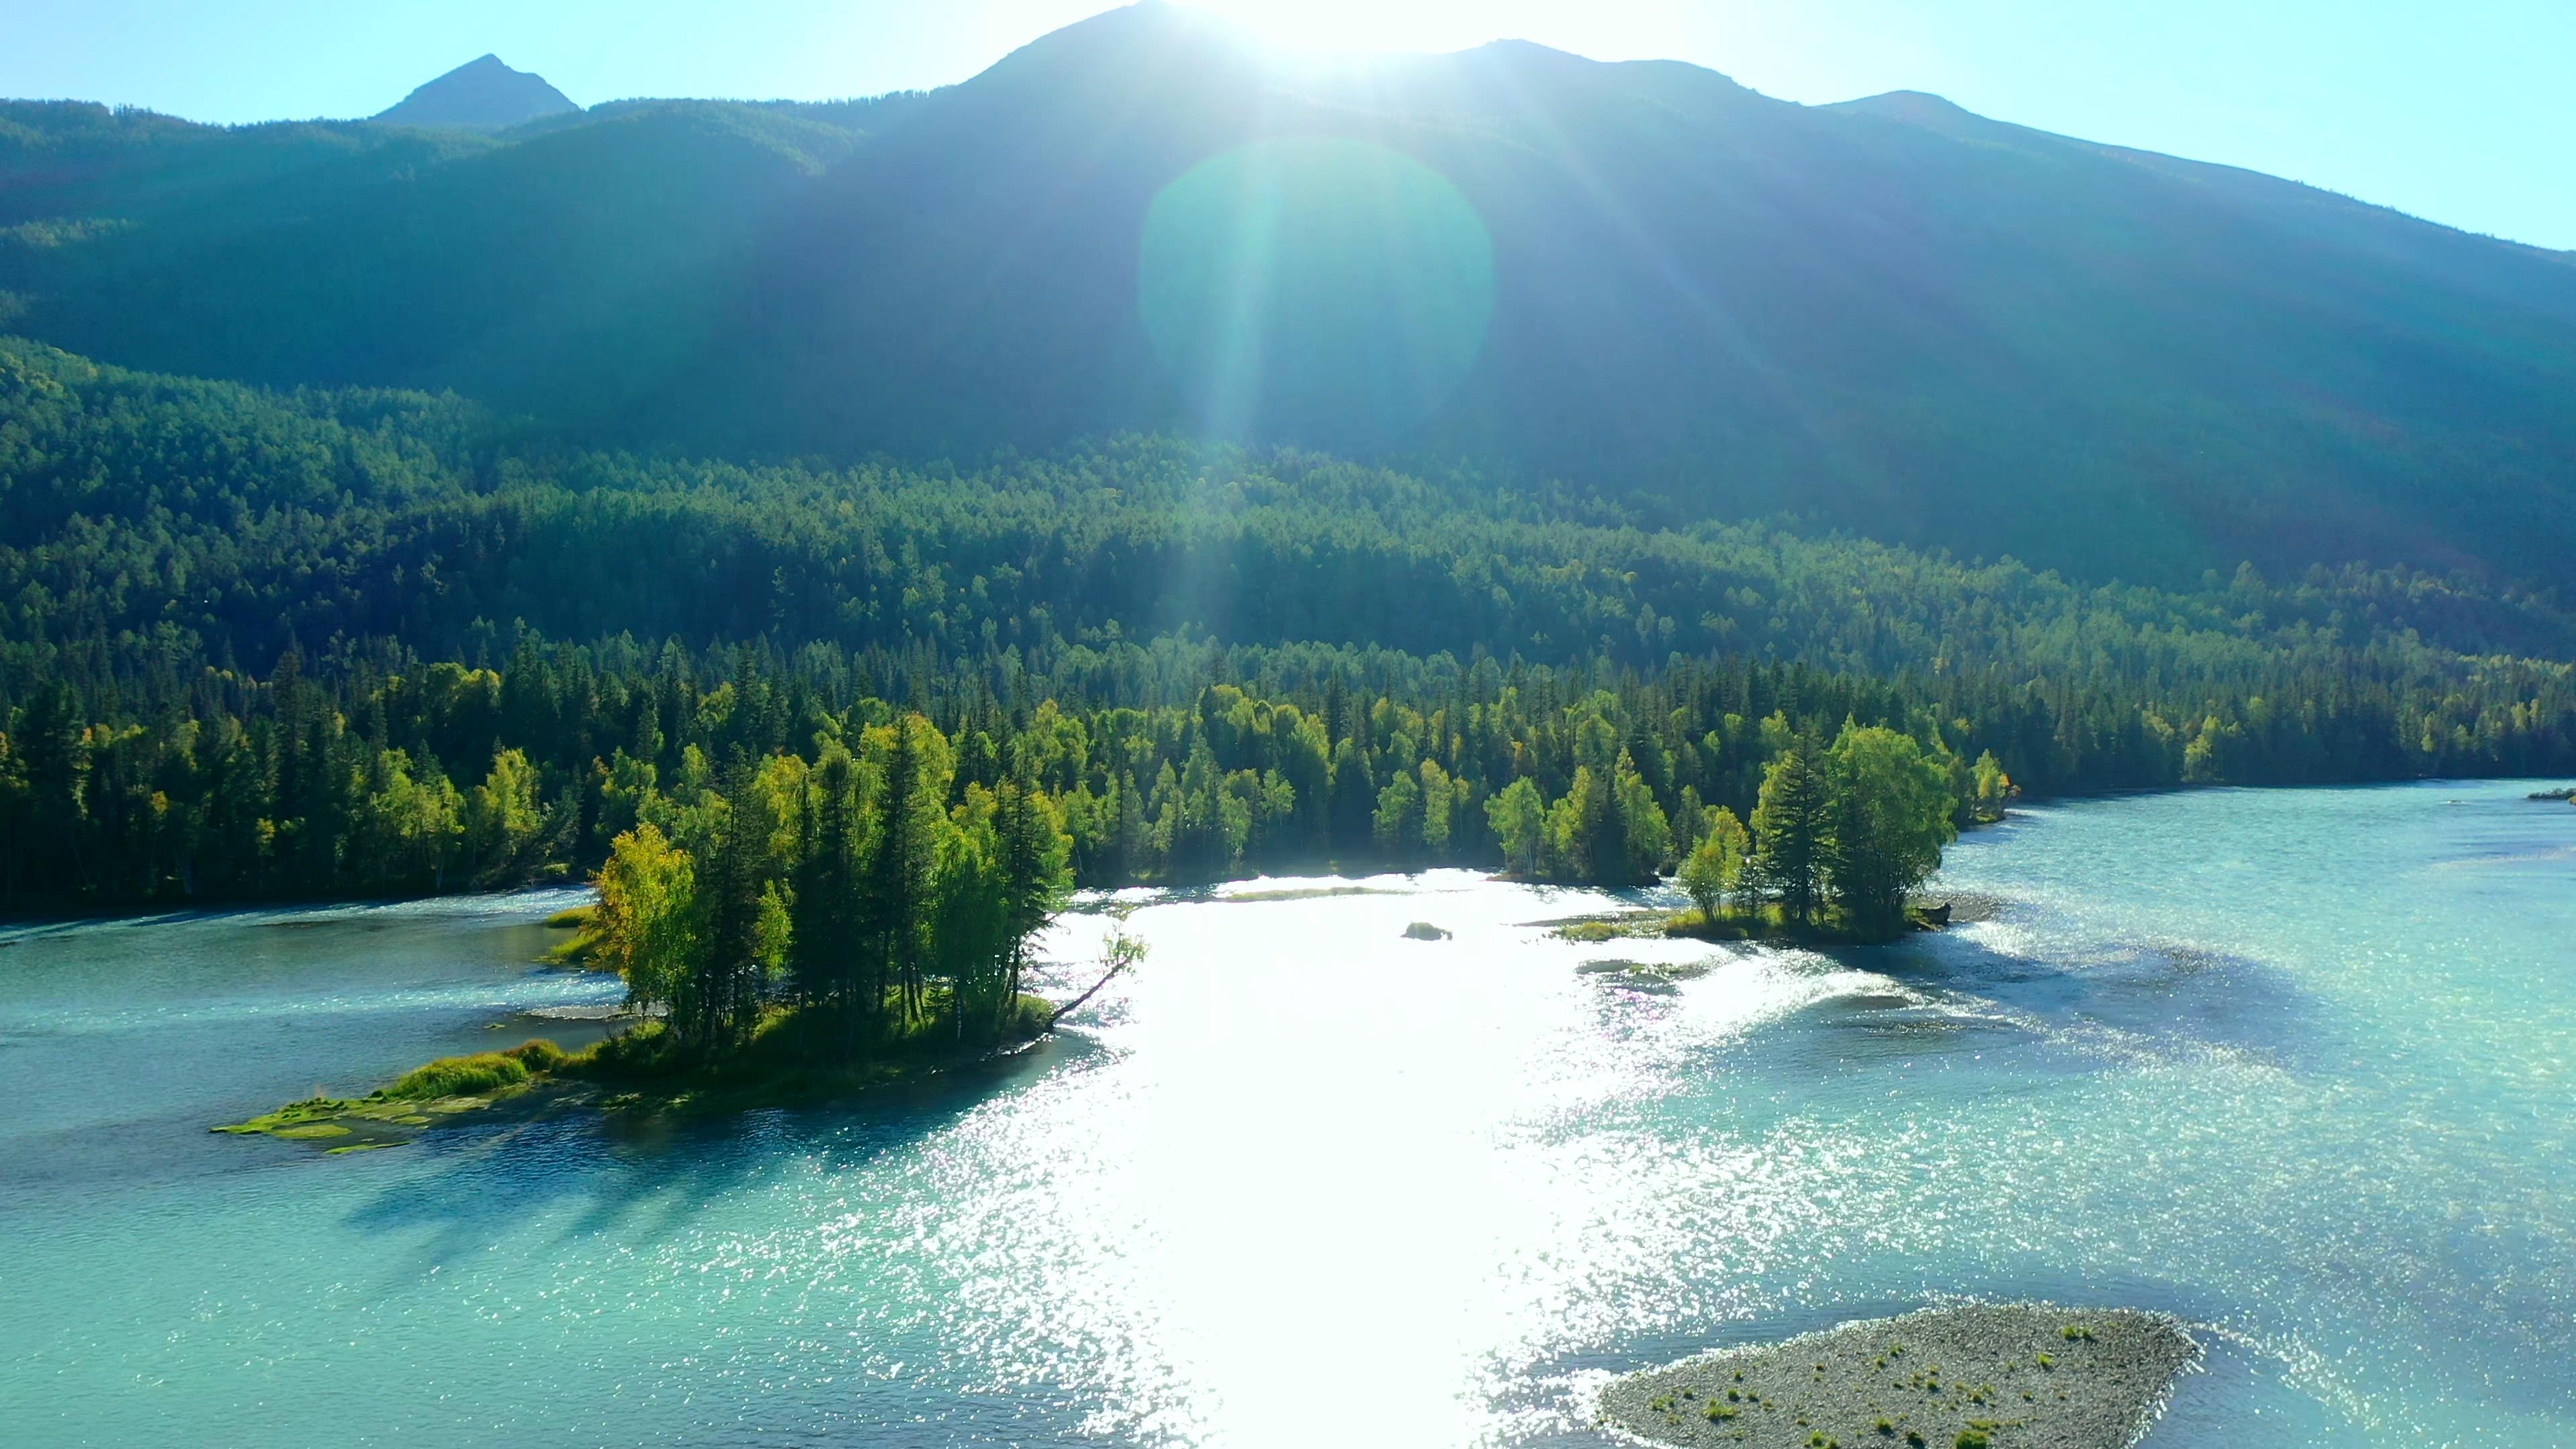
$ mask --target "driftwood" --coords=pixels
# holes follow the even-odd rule
[[[1068,1015],[1078,1009],[1127,967],[1122,963],[1110,967],[1093,985],[1071,1001],[1055,1008],[1048,1021],[1046,1030],[1051,1031]]]
[[[1135,966],[1148,953],[1146,943],[1126,933],[1122,919],[1121,924],[1112,933],[1105,945],[1103,959],[1105,970],[1101,977],[1074,999],[1056,1008],[1049,1017],[1045,1030],[1052,1032],[1063,1019],[1086,1003],[1112,980]]]

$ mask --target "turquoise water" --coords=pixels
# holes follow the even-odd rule
[[[2214,1344],[2150,1445],[2562,1445],[2576,1429],[2576,809],[2523,801],[2529,783],[2194,794],[2041,807],[1953,849],[1947,886],[2001,903],[1994,920],[1848,958],[1655,943],[1565,944],[1530,924],[1602,903],[1449,873],[1367,882],[1391,893],[1266,902],[1130,894],[1154,955],[1068,1038],[941,1087],[858,1106],[673,1129],[566,1120],[465,1129],[347,1159],[201,1129],[313,1089],[358,1090],[430,1055],[524,1038],[529,1007],[613,1000],[614,984],[532,968],[561,895],[136,921],[9,933],[0,975],[0,1440],[14,1445],[699,1444],[1589,1445],[1583,1401],[1605,1373],[1961,1294],[2140,1304],[2183,1314]],[[1069,916],[1049,942],[1073,983],[1107,920]],[[1456,932],[1441,944],[1398,939],[1414,919]]]

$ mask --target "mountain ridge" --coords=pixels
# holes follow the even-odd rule
[[[1908,93],[1805,108],[1683,62],[1597,62],[1521,42],[1438,56],[1271,60],[1215,21],[1142,5],[1043,36],[959,86],[843,109],[686,102],[598,108],[489,138],[387,129],[358,143],[330,128],[183,135],[157,148],[75,115],[0,109],[0,227],[51,228],[47,245],[0,243],[0,289],[16,297],[14,330],[131,367],[270,383],[451,387],[585,442],[757,457],[976,457],[1134,431],[1236,437],[1383,458],[1475,459],[1505,488],[1558,478],[1669,520],[1786,515],[1912,544],[2126,578],[2368,560],[2546,579],[2576,516],[2576,275],[2564,254],[2469,235],[2295,182],[2034,131]],[[1341,380],[1390,364],[1393,329],[1288,346],[1316,311],[1259,279],[1247,301],[1269,324],[1230,395],[1176,362],[1142,317],[1143,241],[1159,197],[1215,161],[1322,144],[1454,194],[1491,257],[1490,299],[1467,365],[1396,420],[1351,415]]]

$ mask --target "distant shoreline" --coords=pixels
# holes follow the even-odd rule
[[[0,932],[27,932],[112,921],[197,920],[259,913],[395,907],[434,901],[496,900],[549,893],[592,893],[587,879],[533,880],[501,888],[387,895],[365,894],[228,898],[136,908],[114,906],[94,911],[60,910],[24,914],[0,904]],[[2262,784],[2215,782],[2021,796],[1999,819],[1978,822],[1961,837],[2007,825],[2029,809],[2100,800],[2134,799],[2212,791],[2280,792],[2318,790],[2415,788],[2431,785],[2507,784],[2567,778],[2561,773],[2523,775],[2420,776],[2401,780],[2373,779]],[[1321,876],[1354,881],[1382,875],[1412,875],[1428,870],[1472,869],[1499,881],[1545,886],[1546,881],[1521,881],[1484,863],[1448,862],[1403,866],[1375,862],[1319,859],[1298,866]],[[1241,874],[1183,881],[1142,881],[1081,887],[1085,893],[1124,890],[1207,891],[1263,879],[1296,879],[1274,864]],[[2531,792],[2522,798],[2533,801],[2576,799],[2576,785]],[[1372,893],[1369,888],[1354,885],[1295,895]],[[1267,892],[1249,897],[1215,897],[1251,900],[1292,898]],[[12,943],[0,934],[0,949]]]

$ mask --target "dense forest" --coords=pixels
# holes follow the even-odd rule
[[[1585,493],[1495,489],[1469,469],[1422,477],[1305,454],[1135,439],[977,467],[728,463],[567,449],[457,398],[379,391],[281,393],[123,372],[26,342],[0,343],[0,829],[13,841],[0,882],[14,911],[471,888],[588,874],[639,824],[681,839],[736,769],[810,768],[917,714],[946,812],[1019,779],[1060,825],[1077,881],[1196,881],[1257,869],[1472,864],[1620,884],[1687,862],[1719,809],[1749,821],[1767,772],[1801,744],[1824,753],[1851,727],[1901,734],[1942,779],[1954,819],[1991,809],[2003,793],[2576,771],[2576,624],[2553,596],[2407,570],[2319,569],[2274,583],[2248,567],[2186,591],[2072,584],[2052,574],[1756,523],[1652,528]]]

